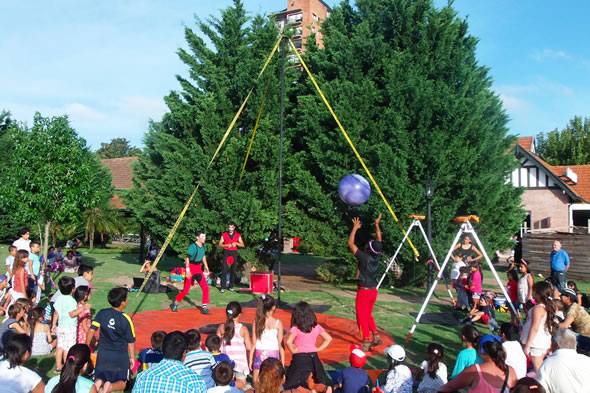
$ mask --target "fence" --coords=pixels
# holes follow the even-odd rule
[[[552,245],[555,240],[560,241],[562,247],[570,256],[571,265],[567,274],[567,278],[579,280],[590,281],[590,235],[578,233],[526,233],[522,240],[522,257],[528,262],[531,269],[535,274],[541,273],[545,276],[550,275],[550,254],[552,250]]]

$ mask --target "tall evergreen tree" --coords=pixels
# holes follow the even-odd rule
[[[487,248],[493,250],[506,243],[523,218],[519,191],[505,181],[517,164],[513,156],[506,153],[514,139],[507,135],[507,119],[498,97],[492,91],[487,69],[478,65],[475,57],[476,39],[468,34],[467,22],[458,18],[451,6],[437,10],[429,0],[358,0],[354,9],[347,1],[336,7],[323,25],[324,49],[320,50],[309,39],[306,60],[355,144],[404,226],[408,226],[407,214],[425,212],[422,184],[430,172],[437,186],[433,202],[433,230],[436,255],[444,256],[458,227],[450,219],[461,213],[479,214],[483,220],[478,227]],[[197,20],[198,29],[214,44],[211,50],[189,27],[185,32],[189,50],[179,50],[179,56],[189,68],[189,78],[177,77],[182,89],[165,97],[170,112],[151,126],[145,140],[146,149],[135,167],[134,188],[127,194],[127,205],[160,241],[166,236],[197,182],[202,180],[195,206],[191,206],[171,245],[178,252],[184,251],[198,229],[204,229],[217,238],[230,218],[236,221],[251,249],[242,252],[247,258],[276,225],[279,101],[278,59],[274,59],[264,77],[258,82],[255,77],[278,35],[275,24],[260,15],[249,21],[241,1],[235,0],[233,5],[207,23]],[[354,277],[353,260],[345,246],[351,218],[360,215],[368,229],[379,211],[384,213],[383,227],[386,250],[393,251],[403,235],[386,211],[376,192],[362,207],[352,208],[340,201],[337,194],[338,181],[346,174],[364,172],[306,75],[295,68],[287,68],[287,82],[283,230],[286,235],[298,235],[311,245],[312,252],[336,256],[348,263],[348,269],[340,262],[336,273],[347,278]],[[251,86],[256,86],[255,93],[216,162],[206,171],[207,164],[224,132]],[[236,183],[266,82],[270,83],[264,111],[244,179],[238,188]],[[423,256],[427,253],[424,243],[416,242]]]
[[[482,221],[477,227],[486,248],[491,251],[503,246],[522,221],[521,192],[505,181],[516,166],[514,157],[506,153],[514,139],[507,134],[507,117],[497,96],[492,90],[487,68],[478,65],[475,55],[477,39],[468,34],[468,24],[449,6],[436,10],[431,0],[357,0],[355,8],[346,1],[336,8],[323,25],[324,50],[310,45],[307,55],[310,67],[375,178],[405,226],[409,223],[406,214],[426,212],[422,185],[430,173],[437,186],[433,202],[433,242],[436,253],[442,259],[459,227],[451,221],[454,216],[467,213],[478,214]],[[357,209],[348,208],[336,199],[335,192],[340,178],[346,174],[363,171],[337,126],[310,85],[303,83],[307,76],[302,74],[299,94],[293,116],[292,132],[298,134],[296,150],[306,157],[298,161],[307,171],[306,188],[295,189],[291,197],[293,201],[308,198],[308,189],[319,189],[313,196],[316,205],[334,206],[334,208],[310,209],[306,203],[301,204],[307,217],[324,218],[333,222],[341,244],[340,255],[346,256],[345,237],[350,228],[350,216],[363,216],[367,229],[378,212],[385,212],[385,206],[378,196],[373,195],[367,204]],[[388,213],[382,224],[386,249],[393,251],[403,235]],[[417,242],[422,254],[426,254],[424,243]]]
[[[193,241],[197,230],[206,230],[210,241],[217,243],[229,220],[235,221],[244,238],[247,247],[239,252],[245,260],[253,261],[255,250],[276,226],[277,208],[277,182],[279,89],[277,59],[273,60],[264,76],[257,82],[257,77],[264,61],[278,39],[278,31],[274,23],[262,16],[248,17],[241,1],[235,0],[233,5],[222,11],[220,18],[210,18],[206,23],[197,18],[197,28],[213,43],[213,48],[209,48],[202,37],[187,27],[185,33],[188,49],[179,49],[179,58],[189,67],[189,78],[177,76],[181,89],[173,92],[164,99],[170,110],[161,121],[152,123],[146,136],[144,152],[134,167],[134,188],[126,194],[126,204],[157,241],[163,241],[198,182],[201,186],[194,202],[188,211],[170,245],[177,252],[184,252],[189,243]],[[207,169],[208,164],[224,133],[251,87],[256,88],[248,106],[240,118],[216,161]],[[257,113],[267,82],[269,87],[264,109],[244,178],[238,187],[237,183]]]
[[[141,149],[134,146],[131,146],[129,141],[125,138],[114,138],[108,143],[101,143],[101,147],[96,151],[97,155],[102,159],[106,159],[126,157],[135,156],[141,154]]]
[[[590,163],[590,118],[583,118],[580,116],[575,116],[564,129],[560,131],[556,129],[547,133],[541,133],[536,138],[536,152],[547,162],[552,165],[584,165]]]

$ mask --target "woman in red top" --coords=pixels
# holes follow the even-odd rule
[[[28,280],[28,274],[25,268],[29,258],[29,253],[25,250],[18,250],[13,263],[13,281],[12,296],[13,302],[20,298],[28,299],[26,292]]]

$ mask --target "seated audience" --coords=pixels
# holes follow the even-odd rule
[[[473,326],[467,325],[462,327],[461,334],[462,343],[466,348],[460,351],[457,357],[455,365],[452,373],[450,379],[454,378],[462,372],[466,368],[477,363],[482,363],[482,360],[478,354],[477,349],[476,351],[477,342],[480,336],[479,331]]]
[[[444,357],[444,352],[443,348],[440,344],[430,343],[427,348],[426,360],[423,361],[421,365],[422,379],[419,384],[417,389],[419,393],[434,393],[443,385],[448,382],[448,377],[446,365],[442,362]]]
[[[177,330],[166,335],[164,339],[162,347],[163,351],[163,359],[156,365],[138,374],[132,392],[137,393],[170,392],[184,392],[205,393],[207,389],[203,379],[182,363],[184,359],[187,349],[187,341],[184,333]]]
[[[67,358],[62,370],[61,374],[50,379],[47,384],[45,389],[45,393],[83,393],[96,392],[93,381],[82,376],[86,372],[90,359],[90,350],[88,346],[84,344],[74,344],[69,350],[67,354]]]
[[[15,303],[8,308],[8,316],[0,326],[0,353],[4,352],[4,347],[10,336],[16,333],[24,334],[28,334],[28,330],[19,323],[20,320],[24,319],[26,313],[26,309],[19,303]]]
[[[18,393],[44,393],[45,385],[40,377],[36,372],[24,367],[24,363],[31,357],[32,341],[29,335],[23,334],[14,334],[7,340],[4,350],[5,360],[0,361],[0,389],[5,392]]]
[[[567,288],[561,291],[561,300],[565,308],[565,320],[558,326],[562,328],[567,328],[571,327],[574,331],[578,333],[577,340],[578,351],[590,352],[590,316],[586,310],[577,303],[577,296],[574,290]]]
[[[452,392],[468,387],[468,391],[479,392],[487,392],[498,391],[501,393],[507,393],[511,387],[515,385],[518,379],[513,368],[505,364],[506,353],[503,348],[501,338],[494,335],[484,335],[479,340],[478,347],[483,363],[473,365],[465,369],[455,378],[440,388],[438,392]]]
[[[201,337],[199,331],[195,329],[190,329],[185,334],[187,342],[187,351],[183,363],[203,379],[208,388],[214,387],[215,383],[212,377],[212,367],[216,364],[212,354],[209,352],[201,349]]]
[[[208,389],[208,393],[240,393],[243,391],[231,386],[230,385],[233,379],[234,374],[233,371],[233,365],[226,361],[223,361],[215,365],[213,372],[213,379],[215,383],[215,386]]]
[[[362,368],[366,363],[367,357],[359,344],[352,344],[350,349],[351,353],[349,358],[351,366],[344,369],[339,375],[335,384],[335,392],[340,393],[361,393],[368,392],[368,388],[370,383],[367,372]]]
[[[155,331],[151,336],[151,348],[147,348],[141,351],[139,354],[138,360],[142,363],[142,370],[146,370],[151,367],[157,364],[163,359],[163,355],[162,348],[163,341],[166,335],[166,332],[159,330],[161,331]]]
[[[404,363],[405,357],[405,350],[399,345],[393,345],[385,349],[385,353],[387,354],[390,365],[387,374],[386,383],[383,389],[386,393],[412,393],[413,389],[413,380],[410,368]]]
[[[285,382],[285,370],[281,362],[275,358],[269,357],[263,361],[260,367],[259,380],[258,386],[256,390],[252,389],[248,389],[243,393],[274,393],[287,392],[287,391],[283,390],[283,385]],[[288,393],[296,393],[298,389],[289,390]]]
[[[580,354],[576,352],[576,335],[570,329],[558,328],[552,337],[552,347],[553,353],[544,360],[535,377],[548,393],[562,393],[585,392],[589,391],[590,387],[590,357]]]
[[[510,390],[510,393],[546,393],[546,391],[540,383],[533,378],[529,377],[526,377],[519,379],[515,386]]]

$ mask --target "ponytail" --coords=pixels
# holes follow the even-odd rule
[[[266,314],[270,311],[275,307],[275,301],[273,297],[269,295],[265,295],[263,294],[258,300],[255,323],[256,321],[256,329],[255,333],[257,338],[261,337],[265,328],[266,320]]]
[[[90,350],[88,346],[84,344],[74,344],[68,352],[66,361],[62,370],[58,384],[54,388],[51,393],[76,393],[76,389],[75,387],[78,377],[83,369],[88,363],[90,360]]]
[[[427,354],[426,358],[427,364],[427,372],[432,379],[436,378],[436,374],[439,368],[439,364],[442,360],[444,356],[444,351],[443,347],[439,344],[432,343],[427,346]]]
[[[501,342],[495,341],[491,341],[483,343],[483,349],[493,361],[497,367],[505,373],[507,372],[508,367],[505,362],[506,360],[506,353],[503,347]]]
[[[224,327],[223,339],[226,345],[230,345],[232,339],[234,335],[235,326],[234,319],[240,315],[241,311],[241,305],[235,301],[231,301],[226,307],[226,321]]]

